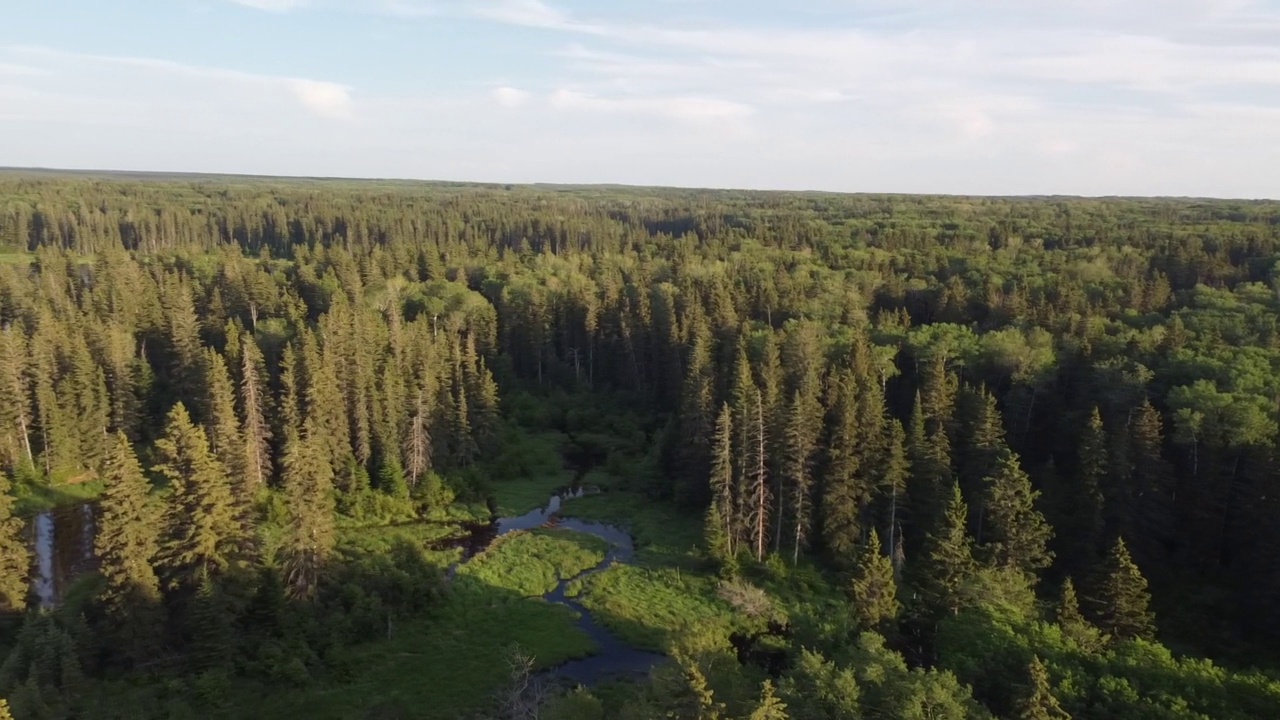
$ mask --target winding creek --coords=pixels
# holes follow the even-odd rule
[[[619,639],[595,619],[589,610],[576,600],[566,596],[568,586],[576,580],[584,579],[606,569],[615,562],[629,563],[634,553],[633,540],[629,533],[612,525],[559,516],[562,504],[574,498],[581,497],[589,491],[580,487],[552,496],[545,506],[520,516],[497,518],[491,525],[473,529],[471,538],[482,532],[484,541],[465,542],[463,564],[482,551],[498,537],[516,531],[524,531],[546,526],[593,536],[609,544],[610,549],[599,564],[573,577],[561,580],[553,590],[542,596],[546,601],[570,608],[578,614],[577,626],[596,644],[596,654],[567,662],[544,671],[540,675],[544,680],[591,686],[603,680],[647,675],[653,667],[667,658],[663,655],[638,648]],[[449,569],[450,578],[457,569],[456,565]]]

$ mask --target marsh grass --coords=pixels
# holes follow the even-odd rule
[[[460,568],[457,584],[476,582],[508,590],[525,597],[541,596],[555,588],[560,581],[571,578],[600,564],[609,548],[606,542],[596,537],[580,533],[560,530],[538,529],[532,531],[512,533],[498,539],[485,551]]]

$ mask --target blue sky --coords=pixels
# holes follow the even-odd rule
[[[0,165],[527,182],[585,182],[882,192],[1280,197],[1280,0],[654,0],[7,0],[0,32]]]

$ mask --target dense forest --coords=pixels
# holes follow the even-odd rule
[[[638,718],[1130,718],[1241,719],[1280,716],[1280,202],[930,197],[175,177],[0,174],[0,698],[0,718],[370,717]],[[52,598],[38,592],[33,520],[69,506],[93,513],[90,566]],[[592,663],[600,643],[579,627],[587,613],[622,643],[666,657],[644,672],[574,682],[554,673],[567,662]],[[498,517],[528,514],[570,488],[544,525],[477,541]],[[627,555],[567,523],[569,517],[625,529]]]

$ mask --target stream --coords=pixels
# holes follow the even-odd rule
[[[593,686],[606,679],[645,677],[653,667],[667,659],[665,655],[641,649],[621,640],[594,619],[589,610],[576,600],[566,596],[567,587],[576,580],[584,579],[606,569],[615,562],[629,563],[634,553],[634,543],[629,533],[612,525],[559,516],[562,503],[591,492],[581,487],[551,495],[545,506],[520,516],[497,518],[490,524],[471,527],[471,532],[463,542],[464,558],[449,569],[447,574],[451,579],[459,566],[484,550],[498,537],[516,531],[525,531],[544,526],[591,535],[608,543],[611,547],[599,564],[573,577],[561,580],[553,590],[542,596],[546,601],[570,608],[578,614],[577,626],[592,639],[597,648],[596,653],[587,657],[569,661],[539,673],[539,678],[545,681]]]
[[[95,560],[93,548],[95,532],[96,508],[92,503],[69,506],[62,506],[36,515],[30,525],[30,544],[33,558],[32,589],[41,609],[51,609],[59,604],[76,579],[93,569]]]

